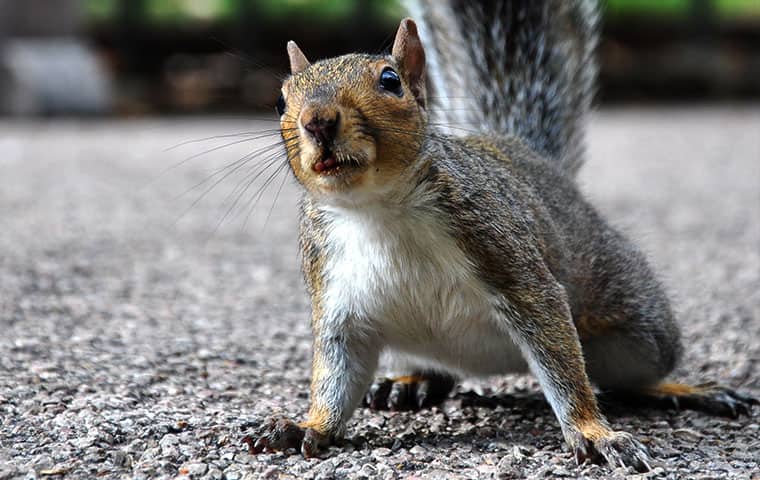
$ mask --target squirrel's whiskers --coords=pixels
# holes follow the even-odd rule
[[[268,221],[278,197],[288,177],[287,149],[289,142],[282,138],[284,130],[280,127],[275,129],[269,129],[218,135],[184,141],[166,150],[171,150],[190,145],[222,139],[227,141],[188,156],[164,170],[161,175],[195,160],[202,159],[213,153],[232,147],[247,143],[257,143],[256,148],[233,160],[213,169],[205,176],[175,196],[175,199],[181,199],[192,193],[200,190],[199,194],[191,201],[175,219],[176,224],[196,207],[213,191],[229,181],[233,186],[219,204],[222,214],[209,234],[210,237],[230,218],[243,218],[240,229],[244,229],[256,206],[263,197],[269,187],[281,178],[272,202],[268,210],[264,224]],[[268,120],[280,122],[279,118]]]

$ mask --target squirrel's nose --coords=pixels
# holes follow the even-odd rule
[[[314,116],[309,122],[304,125],[305,130],[313,137],[317,144],[321,146],[332,143],[337,134],[337,128],[339,120],[339,112],[335,112],[333,116],[329,117],[322,115]]]

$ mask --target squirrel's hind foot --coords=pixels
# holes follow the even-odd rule
[[[391,410],[395,411],[412,410],[417,410],[439,404],[445,400],[456,384],[456,379],[448,375],[436,372],[421,372],[406,376],[391,378],[378,379],[370,388],[364,398],[363,406],[376,410]]]
[[[665,382],[643,390],[634,392],[618,392],[611,394],[612,398],[621,400],[626,403],[658,408],[672,408],[698,411],[712,415],[733,418],[737,418],[741,415],[751,416],[752,406],[760,404],[756,398],[738,392],[714,382],[705,383],[693,386],[685,384]]]
[[[675,383],[667,383],[661,384],[648,391],[650,394],[668,398],[676,408],[694,410],[713,415],[734,418],[744,415],[750,416],[753,405],[760,404],[756,398],[738,392],[713,382],[692,386]]]

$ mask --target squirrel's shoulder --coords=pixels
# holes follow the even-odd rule
[[[574,182],[555,162],[536,152],[518,137],[510,135],[488,134],[480,134],[463,137],[448,137],[436,136],[424,146],[422,155],[429,158],[432,174],[439,182],[455,181],[465,186],[470,186],[482,192],[493,190],[504,192],[535,188],[540,190],[547,181],[554,185],[563,183],[573,188]]]

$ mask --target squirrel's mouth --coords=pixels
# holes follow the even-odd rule
[[[363,162],[357,157],[329,150],[325,150],[320,160],[314,163],[312,167],[315,172],[321,175],[334,176],[338,176],[347,173],[354,173],[358,170],[363,170],[365,166]]]

